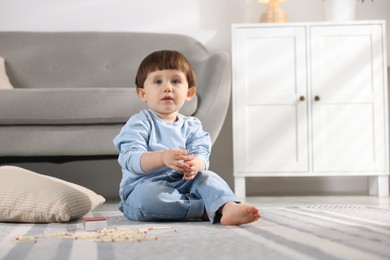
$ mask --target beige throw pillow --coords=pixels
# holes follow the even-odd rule
[[[8,77],[6,73],[5,66],[5,61],[3,57],[0,57],[0,89],[12,89],[13,87],[10,82]]]
[[[52,177],[40,174],[15,166],[2,166],[0,169],[0,222],[22,222],[37,223],[60,222],[65,222],[82,217],[95,208],[106,201],[103,197],[88,189],[79,185]]]

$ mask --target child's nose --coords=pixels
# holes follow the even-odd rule
[[[169,82],[165,84],[164,85],[164,92],[167,92],[170,91],[168,92],[172,91],[172,86]]]

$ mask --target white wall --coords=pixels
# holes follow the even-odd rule
[[[257,22],[266,5],[258,4],[256,0],[147,0],[138,1],[126,0],[0,0],[0,31],[128,31],[151,32],[165,32],[189,35],[197,39],[208,47],[211,52],[222,50],[230,51],[230,27],[232,23]],[[367,179],[363,177],[355,178],[281,178],[255,178],[248,183],[248,193],[253,195],[320,194],[366,194]],[[120,170],[115,160],[76,162],[58,165],[45,163],[23,164],[19,165],[33,170],[79,183],[96,190],[106,196],[116,196],[118,184],[120,177]],[[229,114],[220,137],[214,147],[213,151],[211,168],[225,178],[231,186],[233,185],[232,166],[231,115]],[[323,0],[291,0],[281,5],[288,13],[291,22],[317,21],[324,21]],[[390,19],[390,0],[366,0],[357,4],[357,19],[387,19],[387,48],[389,51]]]
[[[184,34],[192,36],[207,46],[211,51],[220,50],[230,51],[230,27],[231,23],[257,22],[266,5],[257,3],[257,0],[166,0],[162,1],[152,0],[133,1],[129,0],[0,0],[0,30],[51,31],[129,31],[152,32],[166,32]],[[291,22],[324,21],[323,0],[290,0],[280,5],[287,11]],[[357,0],[357,19],[385,19],[390,22],[390,0],[367,0],[363,3]]]

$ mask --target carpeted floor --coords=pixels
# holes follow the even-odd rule
[[[142,238],[132,241],[98,242],[85,237],[81,239],[48,237],[38,237],[34,240],[16,241],[16,236],[61,234],[65,232],[73,234],[85,234],[81,220],[64,224],[22,224],[0,223],[0,259],[30,259],[34,260],[55,259],[107,259],[111,260],[124,259],[268,259],[390,259],[390,210],[388,209],[349,204],[322,204],[324,205],[304,206],[269,207],[261,209],[262,217],[260,221],[251,224],[238,227],[227,227],[219,225],[212,225],[208,222],[200,221],[188,222],[142,223],[128,221],[118,210],[102,211],[97,210],[93,212],[93,216],[106,216],[108,228],[118,227],[139,230],[145,234]]]

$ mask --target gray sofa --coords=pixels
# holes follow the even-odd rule
[[[163,49],[174,49],[183,53],[194,66],[198,79],[197,97],[185,105],[181,113],[198,117],[203,123],[204,129],[211,133],[212,142],[216,140],[223,124],[229,103],[231,87],[231,76],[230,55],[225,52],[209,53],[203,45],[194,39],[184,35],[119,32],[0,32],[0,56],[4,57],[7,74],[14,89],[0,89],[0,165],[12,162],[38,161],[59,162],[96,158],[113,158],[118,155],[111,141],[130,116],[146,106],[136,96],[134,80],[138,65],[145,56],[153,51]]]

